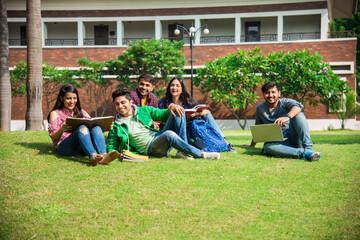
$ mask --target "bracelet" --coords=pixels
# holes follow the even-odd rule
[[[289,114],[284,115],[290,118],[288,119],[292,119],[292,118]]]

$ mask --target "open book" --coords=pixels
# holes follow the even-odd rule
[[[103,132],[108,131],[110,130],[110,126],[111,126],[114,120],[114,117],[110,116],[105,116],[107,117],[95,117],[90,119],[82,118],[67,118],[66,120],[66,124],[70,125],[74,129],[81,125],[85,125],[90,129],[95,126],[100,126]]]
[[[196,112],[201,112],[206,109],[210,107],[211,106],[209,106],[205,104],[199,104],[190,109],[185,109],[185,113],[186,115],[190,115]]]
[[[127,150],[124,152],[123,159],[122,161],[139,162],[144,162],[148,161],[149,156],[141,155],[133,153],[128,150]]]

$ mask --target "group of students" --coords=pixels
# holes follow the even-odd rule
[[[187,136],[187,123],[196,118],[201,118],[211,126],[225,139],[223,134],[212,115],[208,109],[188,115],[185,114],[185,110],[193,107],[198,104],[189,94],[183,79],[176,77],[171,80],[167,87],[165,97],[158,101],[155,95],[151,93],[155,85],[153,76],[149,74],[143,74],[138,79],[136,89],[131,91],[124,89],[117,89],[111,94],[117,112],[106,142],[101,128],[97,125],[89,130],[84,124],[74,129],[65,122],[67,117],[91,118],[87,112],[81,108],[79,95],[77,90],[74,86],[67,84],[62,86],[55,104],[48,117],[49,127],[49,134],[59,154],[67,156],[87,155],[92,165],[101,164],[105,165],[118,158],[122,158],[125,149],[138,154],[159,157],[167,156],[172,148],[178,149],[175,156],[192,160],[195,158],[220,159],[220,152],[205,152],[188,143]],[[321,153],[312,151],[312,145],[306,119],[303,113],[303,105],[291,99],[280,99],[280,85],[272,83],[262,88],[265,102],[256,107],[256,124],[271,122],[283,126],[284,135],[289,135],[291,140],[279,143],[264,143],[265,152],[277,156],[303,158],[310,161],[320,160]],[[232,145],[228,144],[230,152],[236,153]],[[242,145],[246,147],[254,147],[256,143],[249,145]]]

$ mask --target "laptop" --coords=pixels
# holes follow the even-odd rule
[[[250,128],[252,136],[254,142],[268,142],[283,141],[287,139],[283,137],[281,126],[280,126],[276,124],[261,124],[263,125],[258,125],[250,126]]]

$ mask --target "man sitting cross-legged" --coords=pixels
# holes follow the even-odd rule
[[[259,104],[256,108],[256,120],[255,124],[269,124],[273,123],[282,126],[283,135],[287,140],[280,142],[266,142],[264,145],[264,151],[271,155],[282,157],[288,157],[301,158],[310,161],[319,161],[322,153],[313,151],[312,148],[313,144],[310,137],[309,127],[305,116],[303,112],[304,108],[302,104],[292,99],[284,98],[280,98],[281,92],[280,86],[275,82],[269,82],[264,84],[261,88],[265,102]],[[251,145],[242,145],[246,147],[255,147],[256,143],[252,140]]]
[[[204,152],[188,144],[186,133],[186,120],[183,108],[178,105],[172,104],[166,109],[159,109],[149,106],[138,107],[134,105],[129,90],[117,89],[112,94],[113,99],[117,113],[113,128],[109,134],[107,148],[109,151],[116,150],[120,151],[125,150],[144,155],[159,157],[167,156],[173,146],[178,151],[176,156],[193,160],[193,157],[199,158],[219,159],[221,154],[214,152]],[[154,121],[160,121],[165,122],[164,128],[160,131],[154,129]]]

